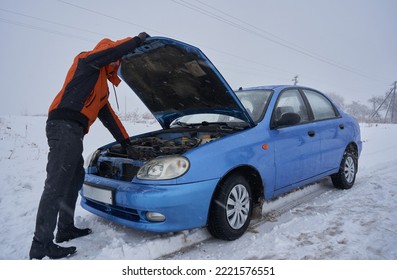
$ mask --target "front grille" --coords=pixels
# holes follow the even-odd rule
[[[132,165],[133,164],[122,164],[122,173],[121,180],[127,181],[131,181],[137,174],[140,168],[140,167]]]
[[[103,161],[99,163],[99,176],[107,178],[112,178],[114,177],[113,170],[112,162],[108,161]]]
[[[127,220],[137,222],[140,220],[139,215],[137,210],[129,208],[111,205],[109,205],[86,199],[86,202],[87,206],[91,207],[105,213]]]
[[[102,157],[98,159],[97,167],[98,171],[98,175],[102,177],[108,178],[130,182],[137,174],[139,170],[140,166],[137,166],[136,162],[132,160],[123,158],[111,157]],[[142,165],[143,164],[137,164]]]

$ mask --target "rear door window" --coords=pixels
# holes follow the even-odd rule
[[[325,96],[317,92],[310,90],[303,90],[303,91],[306,96],[306,97],[310,104],[314,117],[315,120],[321,120],[334,118],[338,117],[338,114],[333,105]]]

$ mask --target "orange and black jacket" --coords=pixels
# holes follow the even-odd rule
[[[138,37],[128,38],[114,42],[109,39],[102,39],[92,51],[83,52],[75,57],[73,64],[67,74],[63,87],[53,101],[49,109],[48,120],[69,120],[77,122],[83,126],[86,133],[88,132],[89,128],[96,119],[98,117],[118,142],[122,143],[128,140],[128,134],[117,116],[111,107],[108,100],[109,96],[107,65],[118,60],[123,56],[133,50],[141,44],[141,39]],[[120,80],[116,81],[109,79],[117,86]]]

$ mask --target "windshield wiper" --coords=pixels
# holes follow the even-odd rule
[[[214,126],[218,126],[219,129],[224,131],[227,130],[231,131],[229,130],[239,131],[243,130],[247,128],[246,126],[241,126],[239,125],[235,126],[231,126],[229,123],[225,122],[213,122],[203,121],[200,123],[187,123],[179,121],[175,122],[176,123],[174,124],[184,128],[191,128],[198,127],[203,126],[201,127]]]
[[[222,130],[233,130],[240,131],[245,129],[247,127],[239,126],[231,126],[230,123],[224,122],[210,122],[204,121],[201,123],[203,126],[216,125]]]
[[[175,123],[175,124],[181,127],[186,128],[191,128],[193,127],[203,125],[200,123],[187,123],[179,121],[178,121],[176,122]]]

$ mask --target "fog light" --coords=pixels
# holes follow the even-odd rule
[[[146,217],[149,221],[156,222],[163,222],[165,220],[165,216],[163,214],[155,212],[148,212],[146,213]]]

